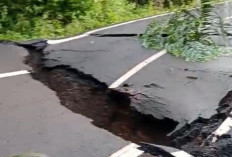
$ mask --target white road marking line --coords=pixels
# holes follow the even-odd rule
[[[137,65],[126,73],[113,83],[108,87],[111,89],[116,88],[120,86],[121,84],[127,80],[132,76],[142,69],[150,63],[162,56],[168,52],[165,50],[163,50],[153,55],[147,59]]]
[[[21,75],[27,74],[31,73],[27,70],[23,70],[14,72],[4,73],[0,74],[0,78],[4,78],[9,77]]]
[[[133,148],[128,151],[127,152],[127,153],[119,157],[137,157],[143,154],[145,152],[143,151],[142,151],[136,148]]]
[[[214,136],[212,140],[212,142],[216,142],[217,140],[217,136],[222,136],[224,134],[228,133],[232,128],[232,118],[230,117],[228,117],[219,127],[213,134]],[[232,111],[230,114],[232,115]]]
[[[143,153],[143,151],[136,149],[140,146],[133,143],[132,143],[128,145],[115,153],[110,156],[111,157],[137,157]],[[129,156],[127,155],[132,155],[130,154],[134,154],[134,156]]]
[[[228,20],[232,19],[232,16],[228,17],[225,19]]]
[[[48,40],[47,43],[51,45],[56,44],[58,44],[74,40],[86,37],[90,35],[91,34],[96,33],[96,32],[105,30],[121,26],[128,24],[134,23],[136,22],[143,21],[155,18],[164,16],[174,14],[174,12],[168,12],[170,13],[166,13],[152,16],[148,17],[135,20],[133,20],[126,22],[121,23],[110,26],[97,29],[84,33],[80,35],[68,38],[53,40]],[[224,3],[226,2],[218,2],[220,3],[216,3],[215,5],[219,5]],[[189,11],[196,9],[194,8],[193,9],[189,9],[187,10],[191,10]],[[229,0],[228,2],[230,2]]]
[[[232,16],[228,16],[230,17],[226,17],[226,19],[231,19],[232,17]]]
[[[87,32],[85,33],[84,34],[73,37],[63,39],[55,40],[48,40],[47,43],[48,44],[52,45],[57,44],[58,44],[70,41],[82,38],[89,36],[89,33]]]
[[[111,157],[137,157],[143,154],[145,152],[143,151],[138,149],[140,146],[136,144],[132,143],[128,145],[115,153],[110,156]],[[193,156],[183,151],[178,151],[176,152],[172,152],[171,154],[176,157],[193,157]]]
[[[86,37],[90,35],[91,34],[101,31],[117,27],[124,25],[133,23],[141,21],[148,20],[150,19],[159,17],[173,14],[173,12],[169,12],[171,13],[168,13],[152,16],[144,18],[138,19],[139,20],[134,20],[122,23],[117,24],[110,26],[97,29],[84,33],[80,35],[68,38],[55,40],[48,40],[47,43],[51,45],[56,44],[58,44],[74,40]]]
[[[174,156],[177,157],[193,157],[193,156],[183,151],[179,151],[177,152],[170,153]]]

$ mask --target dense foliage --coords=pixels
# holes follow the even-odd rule
[[[201,61],[199,62],[208,61],[216,58],[222,54],[226,54],[231,52],[231,50],[228,46],[228,39],[231,35],[228,31],[229,29],[232,30],[232,27],[225,22],[222,17],[216,14],[214,7],[211,5],[210,0],[201,0],[201,9],[197,12],[196,10],[194,15],[191,11],[183,10],[173,15],[168,22],[161,25],[159,21],[159,23],[155,22],[151,24],[141,38],[143,46],[147,48],[160,49],[166,49],[170,53],[178,57],[183,57],[187,61]],[[219,45],[215,42],[215,38],[221,38],[221,39],[225,45]]]
[[[86,10],[90,9],[92,5],[91,2],[93,0],[61,0],[63,1],[55,0],[1,0],[0,5],[1,12],[0,13],[0,34],[4,34],[6,33],[20,35],[27,37],[38,36],[42,34],[58,34],[62,26],[69,23],[79,16],[85,14]]]
[[[133,19],[139,18],[163,12],[168,10],[161,7],[165,6],[170,7],[170,4],[174,4],[177,6],[187,3],[193,0],[0,0],[0,39],[16,39],[49,38],[76,34],[95,28]]]

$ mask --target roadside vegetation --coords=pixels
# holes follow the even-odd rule
[[[219,15],[213,5],[212,0],[200,0],[200,7],[197,11],[193,12],[185,9],[177,12],[168,20],[162,24],[156,21],[151,24],[141,38],[142,44],[145,48],[158,49],[165,49],[174,56],[181,57],[188,61],[206,62],[215,59],[221,55],[230,55],[232,52],[231,46],[230,44],[232,36],[232,26],[231,22],[227,20],[223,15]],[[229,7],[224,9],[230,9]]]
[[[140,18],[175,10],[182,8],[188,8],[195,7],[197,1],[191,0],[0,0],[0,40],[23,40],[43,38],[51,38],[75,35],[93,29],[121,22]]]

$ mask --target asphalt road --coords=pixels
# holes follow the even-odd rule
[[[220,59],[206,63],[188,63],[181,59],[172,56],[167,54],[152,63],[125,82],[125,83],[130,85],[129,90],[138,91],[132,104],[134,106],[140,111],[146,114],[150,114],[157,118],[162,119],[166,117],[174,120],[180,122],[186,121],[190,123],[200,117],[208,119],[209,118],[216,113],[216,110],[220,101],[232,88],[232,69],[231,65],[232,59],[231,57],[221,57]]]
[[[40,82],[32,78],[30,74],[15,75],[10,76],[12,72],[15,72],[25,70],[30,70],[32,69],[23,63],[23,62],[28,53],[25,49],[17,46],[11,45],[0,44],[0,53],[4,60],[0,64],[3,73],[0,73],[0,146],[1,157],[9,157],[20,154],[29,153],[34,153],[45,154],[50,157],[106,157],[111,156],[124,157],[128,156],[133,157],[143,156],[150,157],[154,157],[149,153],[152,152],[164,156],[174,154],[179,154],[175,157],[181,157],[186,154],[186,153],[177,149],[155,145],[155,147],[148,148],[148,146],[143,146],[141,151],[138,145],[132,144],[114,135],[103,129],[96,127],[92,124],[92,120],[78,114],[74,113],[61,105],[56,93]],[[10,74],[7,78],[3,74]]]
[[[131,98],[132,102],[131,105],[137,109],[140,113],[151,115],[158,119],[163,119],[167,118],[182,123],[189,123],[197,119],[198,117],[209,118],[215,114],[220,101],[232,88],[232,81],[231,77],[232,73],[231,63],[232,57],[224,57],[208,63],[196,63],[186,62],[181,59],[176,58],[166,53],[141,70],[124,82],[116,90],[122,90],[134,94]],[[91,36],[55,45],[48,46],[44,51],[44,60],[45,67],[67,66],[91,76],[101,82],[109,86],[131,69],[151,56],[159,52],[145,49],[141,45],[138,37],[99,37]],[[98,32],[100,34],[122,34],[126,32],[140,34],[152,20],[148,19],[113,28]]]
[[[28,55],[28,52],[23,49],[24,48],[14,46],[6,45],[1,44],[0,63],[1,64],[0,69],[0,73],[5,73],[17,71],[21,69],[28,70],[31,68],[29,67],[24,64],[23,63],[24,57]],[[17,55],[14,54],[17,52]]]
[[[87,157],[99,157],[108,156],[128,144],[128,142],[102,129],[96,127],[91,124],[91,120],[81,115],[72,113],[71,111],[61,106],[55,92],[36,80],[32,79],[30,75],[0,78],[0,151],[2,156],[7,156],[25,152],[39,152],[58,157],[70,156]],[[151,115],[156,118],[161,120],[167,118],[177,122],[184,122],[189,123],[195,120],[199,117],[208,118],[215,114],[220,100],[232,89],[232,77],[231,57],[221,57],[220,59],[207,63],[190,63],[174,57],[168,54],[165,54],[157,59],[127,80],[120,86],[113,90],[126,91],[131,94],[131,106],[135,107],[141,113]],[[53,68],[57,66],[70,67],[84,73],[109,86],[132,68],[151,56],[159,52],[152,50],[148,50],[141,47],[139,40],[135,37],[103,37],[90,36],[83,38],[56,45],[49,45],[44,51],[43,62],[45,67]],[[5,73],[22,70],[31,69],[22,63],[23,59],[28,53],[22,48],[0,44],[0,73]],[[143,32],[152,19],[148,19],[98,32],[95,34],[139,34]]]
[[[189,63],[166,54],[156,60],[123,83],[117,90],[124,90],[124,85],[128,86],[127,90],[137,94],[132,100],[132,106],[142,113],[152,115],[156,118],[161,119],[168,118],[178,122],[191,122],[199,117],[208,118],[215,114],[219,102],[231,89],[231,85],[232,81],[231,77],[232,69],[230,65],[232,57],[224,57],[209,63]],[[91,76],[99,81],[104,83],[109,86],[115,81],[132,68],[157,52],[153,50],[149,50],[142,48],[137,37],[104,37],[88,36],[77,40],[74,40],[56,45],[48,46],[44,51],[45,66],[52,67],[63,65],[68,66]],[[94,33],[103,35],[112,34],[141,34],[146,28],[149,23],[154,20],[160,20],[168,18],[168,15],[162,17],[152,18],[123,25]],[[219,5],[216,10],[222,15],[228,16],[232,15],[231,10],[225,11],[225,6],[230,8],[231,2],[227,6]]]
[[[109,86],[111,84],[126,72],[132,68],[137,64],[150,56],[155,52],[152,50],[147,50],[141,47],[139,40],[135,37],[124,37],[120,38],[108,37],[94,37],[90,36],[79,40],[76,40],[61,44],[49,46],[44,50],[45,56],[43,58],[47,60],[44,63],[46,67],[53,67],[61,65],[66,65],[70,66],[70,67],[91,75],[95,78],[101,82],[103,82]]]
[[[120,149],[129,143],[105,130],[96,127],[91,124],[91,120],[81,115],[74,113],[60,105],[60,102],[56,95],[56,93],[38,81],[32,79],[30,75],[21,75],[4,78],[0,78],[0,152],[0,156],[3,157],[30,152],[37,152],[46,154],[52,157],[106,157]],[[1,73],[31,69],[23,64],[24,54],[28,54],[25,49],[14,46],[0,44],[0,65]]]

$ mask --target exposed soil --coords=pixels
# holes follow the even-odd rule
[[[230,91],[221,101],[219,105],[218,112],[219,113],[215,115],[209,119],[202,119],[200,118],[191,124],[184,127],[174,134],[173,135],[172,145],[189,153],[195,156],[196,157],[232,157],[232,141],[231,134],[226,134],[221,137],[218,137],[219,140],[217,142],[213,143],[212,142],[213,135],[212,134],[222,123],[229,115],[231,111],[232,107],[232,91]]]
[[[130,107],[130,99],[129,95],[117,91],[109,90],[105,84],[99,82],[90,76],[84,74],[78,71],[63,66],[52,68],[47,68],[43,66],[43,62],[41,52],[35,51],[31,51],[31,55],[27,58],[26,63],[33,67],[34,71],[32,75],[34,78],[42,82],[57,93],[62,105],[74,112],[85,116],[92,119],[92,123],[96,126],[107,130],[127,140],[137,143],[143,142],[147,142],[165,145],[170,145],[170,139],[166,135],[170,132],[176,127],[177,123],[169,119],[159,120],[154,119],[152,116],[144,115],[140,114]]]
[[[219,105],[218,113],[209,119],[204,119],[200,118],[190,124],[185,126],[172,134],[171,139],[165,136],[176,127],[177,123],[169,119],[161,120],[156,120],[151,116],[143,115],[135,111],[130,105],[130,95],[117,91],[109,90],[106,85],[91,77],[80,72],[64,66],[60,66],[53,68],[48,68],[43,65],[43,62],[41,50],[37,51],[34,50],[29,52],[31,54],[26,61],[34,70],[33,77],[42,82],[57,93],[57,95],[60,99],[62,105],[74,112],[85,116],[92,119],[92,123],[96,126],[107,130],[125,139],[136,143],[145,142],[159,144],[168,146],[169,145],[182,149],[196,157],[231,157],[232,143],[231,137],[227,136],[221,138],[218,142],[214,143],[210,142],[210,136],[226,118],[231,110],[232,106],[232,92],[229,92],[222,100]],[[151,156],[152,152],[149,151],[145,156]]]

